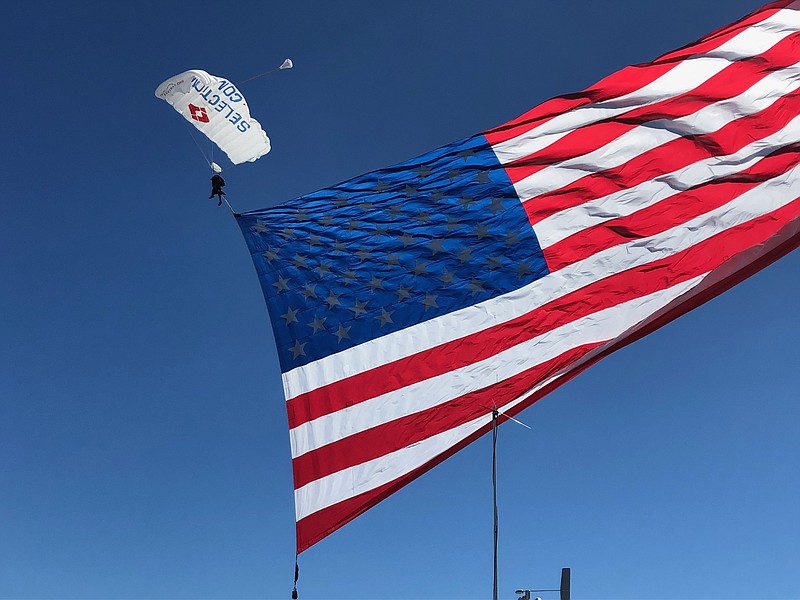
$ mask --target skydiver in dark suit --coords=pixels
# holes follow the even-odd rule
[[[222,204],[223,197],[225,193],[222,189],[225,185],[224,179],[218,174],[214,174],[211,179],[212,187],[212,192],[208,199],[213,199],[215,195],[219,198],[218,207]]]

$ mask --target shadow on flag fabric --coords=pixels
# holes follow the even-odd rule
[[[278,348],[289,419],[297,519],[297,549],[300,553],[491,429],[492,405],[511,417],[606,355],[652,331],[724,291],[798,246],[800,225],[800,2],[777,1],[694,43],[649,63],[625,68],[581,93],[554,98],[501,126],[389,168],[372,172],[274,207],[240,214],[238,220],[261,282]]]

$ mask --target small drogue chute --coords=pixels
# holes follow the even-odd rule
[[[156,97],[163,99],[207,137],[226,153],[232,163],[253,162],[270,151],[270,141],[259,122],[250,116],[249,108],[242,94],[235,85],[228,80],[210,74],[201,70],[190,70],[165,80],[155,91]]]

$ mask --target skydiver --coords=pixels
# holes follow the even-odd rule
[[[218,206],[221,206],[224,194],[226,193],[221,188],[225,186],[225,181],[220,175],[215,173],[211,178],[212,188],[212,192],[208,199],[213,199],[215,195],[219,198]]]

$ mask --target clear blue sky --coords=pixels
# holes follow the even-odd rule
[[[551,96],[580,90],[626,64],[647,61],[760,7],[760,0],[470,2],[15,2],[4,7],[0,55],[6,82],[1,156],[0,292],[0,598],[287,598],[292,585],[294,517],[288,434],[277,360],[263,298],[244,241],[228,212],[207,199],[209,171],[179,116],[152,95],[161,80],[192,67],[240,81],[292,58],[297,68],[242,85],[253,112],[271,136],[274,151],[258,162],[225,171],[229,199],[239,211],[261,208],[402,160],[507,121]],[[800,598],[800,405],[798,401],[800,254],[796,252],[710,303],[605,360],[520,415],[533,432],[508,423],[499,431],[500,597],[511,598],[518,587],[557,587],[561,566],[573,568],[573,598]],[[301,598],[487,598],[492,593],[491,443],[484,438],[301,555]]]

